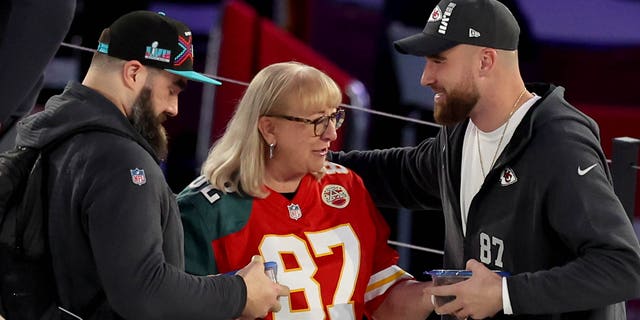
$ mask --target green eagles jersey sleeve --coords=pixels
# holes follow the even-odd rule
[[[247,222],[251,212],[252,198],[240,196],[236,194],[226,194],[214,188],[208,182],[204,176],[200,176],[179,194],[177,198],[184,229],[185,268],[187,272],[197,275],[209,275],[219,273],[212,242],[217,239],[240,230]]]

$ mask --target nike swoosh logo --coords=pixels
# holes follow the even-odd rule
[[[599,164],[596,163],[584,169],[584,170],[579,167],[581,166],[578,166],[578,175],[581,176],[585,175],[586,174]]]

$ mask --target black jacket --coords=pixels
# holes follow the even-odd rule
[[[78,83],[70,83],[62,94],[51,98],[43,111],[20,122],[17,144],[38,147],[67,132],[82,127],[91,127],[99,130],[75,134],[51,153],[48,166],[49,206],[49,238],[55,273],[63,307],[80,315],[92,314],[91,319],[227,319],[238,316],[244,307],[246,298],[246,287],[241,277],[198,277],[184,273],[183,231],[175,197],[167,184],[152,148],[135,130],[117,107],[99,93]]]
[[[467,260],[473,258],[482,262],[490,268],[509,271],[512,275],[507,281],[512,308],[517,317],[508,317],[504,319],[586,319],[601,320],[626,319],[623,301],[640,296],[640,248],[632,226],[613,189],[606,159],[600,147],[597,124],[563,99],[564,88],[547,85],[528,87],[542,97],[527,113],[471,203],[465,237],[461,227],[460,188],[463,140],[468,120],[451,127],[444,127],[435,138],[427,139],[415,147],[333,154],[332,161],[343,164],[360,174],[377,205],[394,207],[401,206],[416,209],[438,209],[444,212],[446,230],[444,268],[464,269]]]

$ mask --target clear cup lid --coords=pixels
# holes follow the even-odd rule
[[[264,263],[265,270],[266,269],[272,269],[277,270],[277,263],[274,261],[268,261]]]
[[[427,274],[433,277],[472,277],[472,271],[468,270],[462,270],[440,269],[435,269],[430,271],[425,271],[424,274]],[[510,276],[510,272],[498,270],[492,270],[497,274],[502,277]]]

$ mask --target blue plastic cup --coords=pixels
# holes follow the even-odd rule
[[[435,286],[449,285],[463,281],[471,277],[472,275],[472,271],[466,270],[450,270],[436,269],[438,270],[425,271],[424,274],[428,274],[432,277],[434,285]],[[455,299],[455,296],[434,296],[434,304],[437,306],[441,306]],[[493,271],[502,277],[509,276],[509,272],[503,271],[495,270]]]

